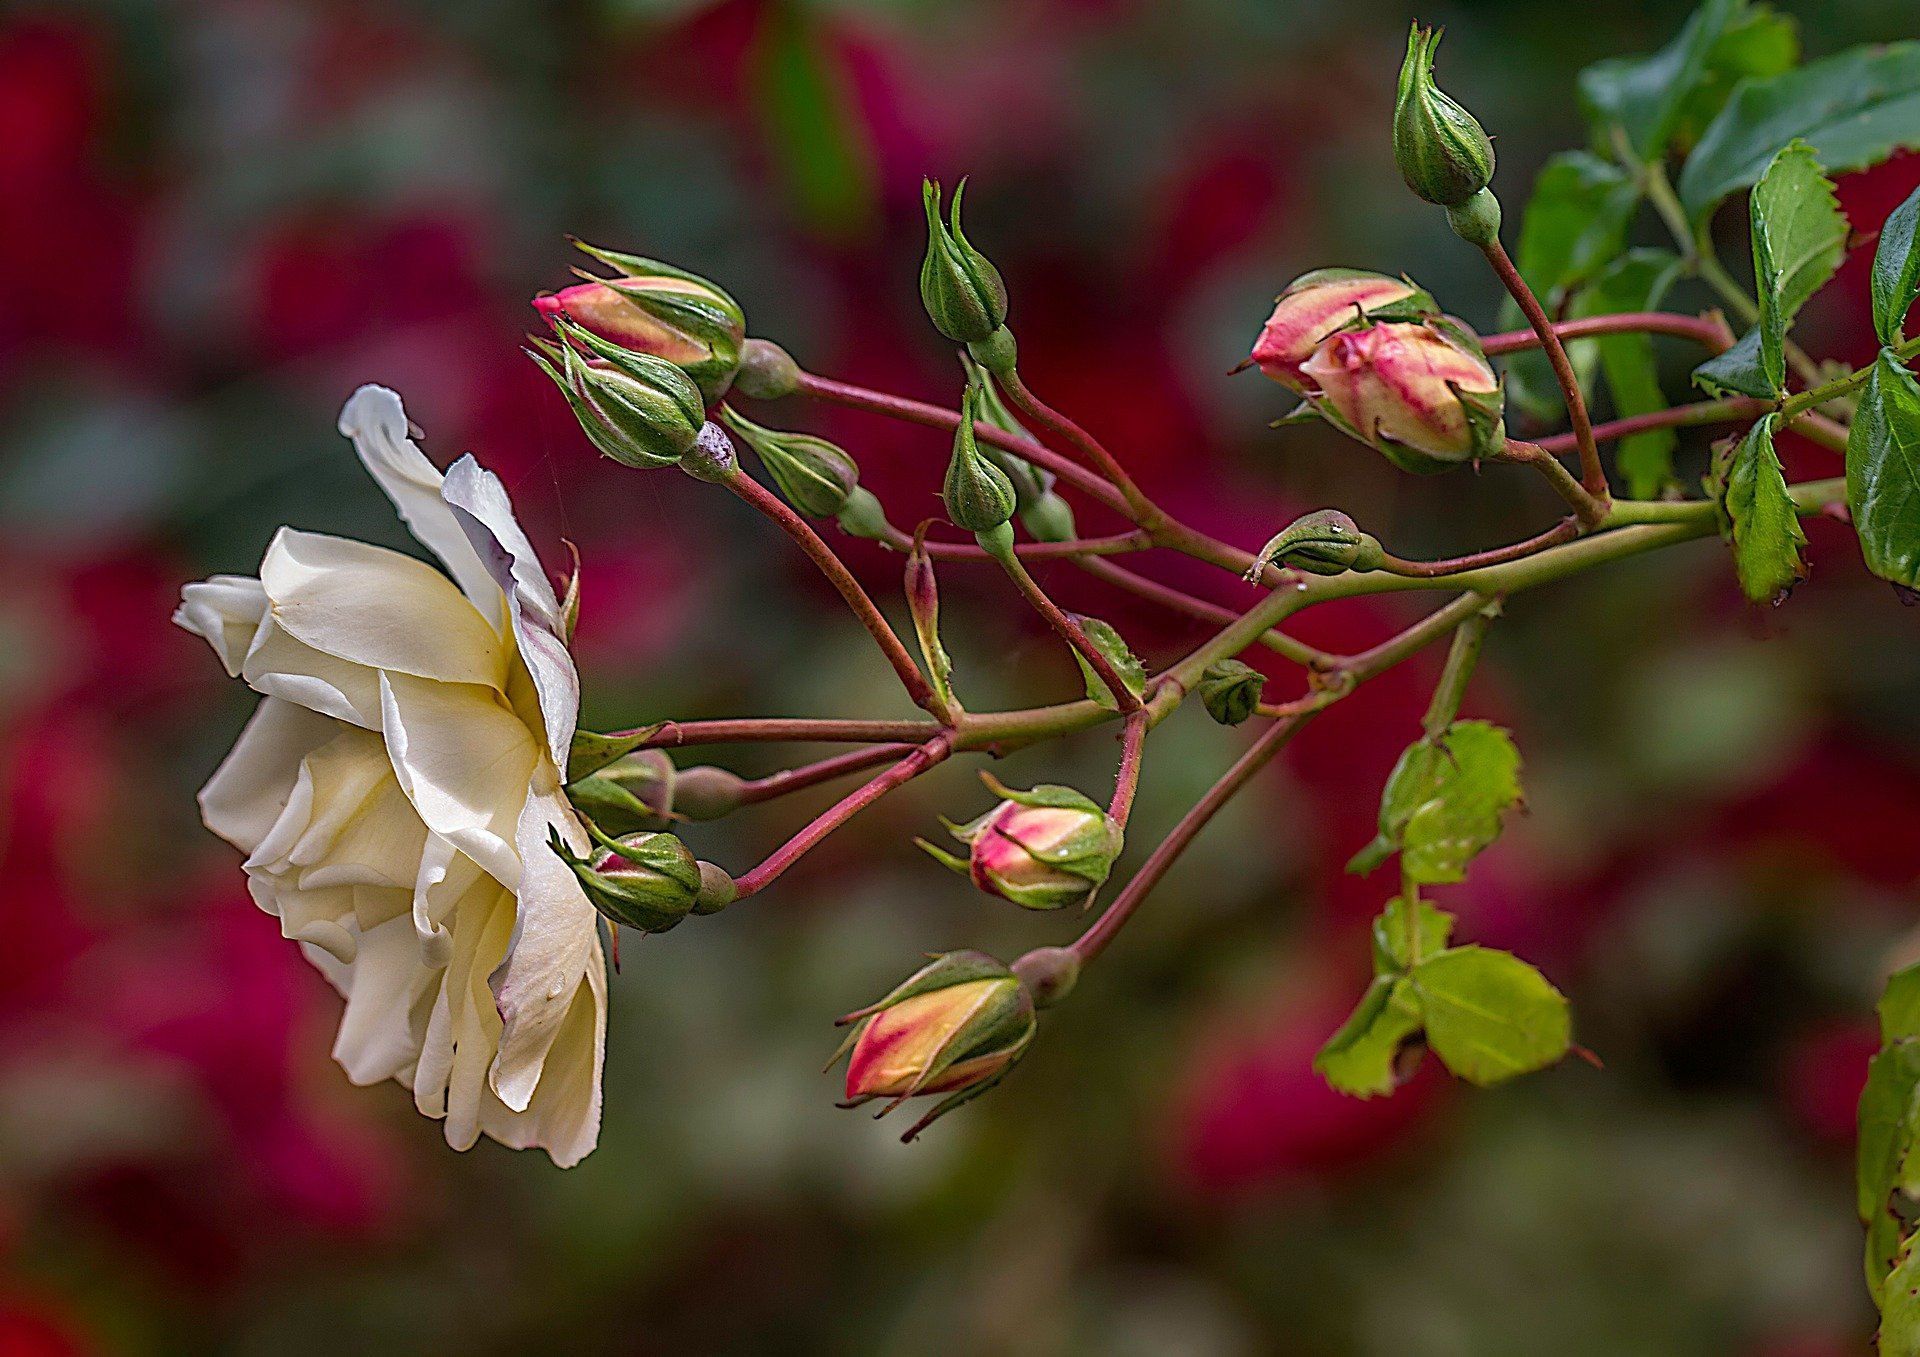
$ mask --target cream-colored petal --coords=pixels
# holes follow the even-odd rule
[[[199,793],[199,802],[206,827],[249,855],[278,821],[296,784],[303,759],[334,736],[340,725],[297,705],[269,697],[261,702],[228,755]]]
[[[485,1134],[514,1148],[544,1147],[558,1168],[572,1167],[595,1148],[601,1119],[606,1017],[605,973],[597,964],[587,975],[588,983],[577,992],[545,1059],[539,1083],[525,1112],[515,1113],[496,1099],[481,1120]]]
[[[331,976],[347,1000],[332,1052],[354,1084],[366,1085],[409,1074],[418,1060],[431,1002],[439,987],[443,972],[421,965],[411,922],[402,916],[360,934],[355,959],[343,972]]]
[[[568,649],[566,622],[554,589],[534,549],[519,524],[503,484],[469,454],[459,459],[447,473],[442,494],[477,555],[507,599],[509,615],[517,646],[535,687],[550,755],[558,767],[565,768],[579,708],[580,690],[578,674]]]
[[[261,577],[275,622],[293,637],[322,652],[356,664],[448,682],[504,686],[509,652],[489,623],[446,577],[424,562],[371,544],[282,528],[263,559]]]
[[[576,851],[584,852],[589,846],[548,767],[541,765],[548,784],[528,797],[515,834],[522,865],[515,921],[505,957],[488,980],[503,1024],[498,1055],[490,1074],[491,1087],[505,1105],[515,1112],[527,1110],[541,1079],[542,1066],[588,972],[599,968],[598,917],[573,872],[549,846],[550,832],[557,827]]]
[[[382,675],[383,724],[388,753],[401,786],[429,829],[448,840],[511,890],[519,884],[520,866],[513,840],[539,750],[530,731],[493,691],[475,686],[435,683],[399,673]]]
[[[240,676],[258,692],[372,731],[380,729],[378,671],[314,649],[283,630],[269,611],[242,662]]]
[[[239,677],[241,663],[267,609],[265,588],[257,578],[217,574],[204,581],[186,584],[182,590],[182,600],[172,617],[175,624],[204,638],[211,644],[230,677]]]
[[[408,421],[400,396],[387,388],[371,384],[360,387],[345,404],[337,421],[340,433],[352,440],[360,459],[391,500],[415,537],[439,557],[464,593],[496,632],[504,629],[500,593],[441,496],[442,476],[408,435]]]

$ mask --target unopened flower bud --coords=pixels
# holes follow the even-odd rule
[[[567,796],[574,807],[604,833],[617,836],[638,830],[664,830],[675,807],[675,768],[669,757],[661,750],[651,749],[629,753],[588,776],[568,785]]]
[[[1048,910],[1086,903],[1106,878],[1123,845],[1122,829],[1099,805],[1072,788],[1043,784],[1025,792],[1011,790],[984,776],[989,786],[1004,799],[986,814],[963,826],[948,826],[954,838],[969,847],[964,861],[922,842],[921,846],[950,868],[966,872],[980,889],[1032,910]]]
[[[727,293],[709,281],[661,262],[575,242],[581,250],[624,275],[613,279],[593,279],[534,299],[533,306],[552,322],[564,317],[624,350],[658,357],[682,369],[696,383],[708,404],[720,398],[740,366],[745,324],[741,308]]]
[[[892,1100],[883,1113],[916,1095],[949,1094],[905,1135],[909,1141],[936,1118],[991,1086],[1021,1057],[1036,1031],[1034,1000],[1013,970],[979,951],[959,951],[940,955],[874,1005],[841,1018],[840,1024],[859,1023],[833,1059],[849,1053],[844,1106],[852,1107],[880,1097]]]
[[[1209,716],[1218,723],[1231,726],[1241,724],[1251,717],[1256,709],[1266,682],[1265,675],[1239,660],[1217,660],[1206,668],[1196,686],[1195,690]]]
[[[927,217],[929,240],[920,280],[922,299],[930,319],[942,335],[959,344],[969,344],[989,340],[1003,325],[1008,309],[1008,294],[997,268],[967,242],[959,222],[965,180],[958,185],[951,206],[950,224],[942,219],[941,188],[935,180],[923,182],[923,200]]]
[[[1019,521],[1031,536],[1038,542],[1065,542],[1077,538],[1077,526],[1072,508],[1060,495],[1050,490],[1019,512]]]
[[[733,387],[744,396],[759,400],[776,400],[793,394],[799,390],[801,376],[799,365],[783,347],[765,339],[749,338],[742,347],[740,368],[735,376]]]
[[[1073,539],[1077,533],[1072,507],[1054,491],[1055,474],[1013,453],[985,443],[978,443],[980,453],[1006,474],[1013,487],[1019,521],[1036,541],[1059,542]],[[1008,409],[991,374],[968,354],[961,355],[969,384],[979,391],[978,420],[1018,438],[1032,440],[1033,436]]]
[[[1312,271],[1294,280],[1278,297],[1273,311],[1264,325],[1247,361],[1271,379],[1303,394],[1308,387],[1300,368],[1332,333],[1365,325],[1380,315],[1401,320],[1435,308],[1431,296],[1407,279],[1347,268],[1327,268]]]
[[[1505,442],[1502,387],[1469,329],[1445,318],[1418,323],[1384,323],[1330,337],[1301,368],[1319,413],[1350,435],[1376,448],[1405,470],[1426,474],[1498,452]]]
[[[1383,553],[1376,540],[1360,530],[1351,517],[1338,510],[1324,509],[1301,516],[1265,544],[1247,573],[1247,579],[1256,581],[1267,565],[1274,561],[1313,574],[1331,576],[1354,570],[1377,570]]]
[[[1434,84],[1432,74],[1433,57],[1442,36],[1439,30],[1423,30],[1416,23],[1411,30],[1407,53],[1400,75],[1393,121],[1393,145],[1396,161],[1407,186],[1423,200],[1448,208],[1460,207],[1489,184],[1495,169],[1495,152],[1489,139],[1475,118]]]
[[[606,851],[594,859],[576,856],[554,830],[550,843],[557,854],[572,868],[594,908],[614,922],[644,932],[663,932],[677,925],[698,903],[704,885],[701,867],[690,850],[672,833],[637,832],[614,839],[600,839]]]
[[[527,353],[560,388],[584,431],[600,452],[628,466],[645,469],[675,465],[692,448],[704,422],[704,401],[695,383],[675,365],[650,355],[626,351],[563,319],[557,324],[567,344],[553,344],[537,339]],[[583,346],[593,357],[582,356]]]
[[[841,530],[854,537],[872,540],[886,540],[894,531],[886,518],[884,509],[877,497],[863,487],[856,487],[835,519]]]
[[[962,418],[957,427],[950,461],[943,487],[943,498],[948,518],[957,526],[976,533],[989,533],[1007,523],[1016,508],[1015,492],[1009,476],[980,452],[972,425],[979,416],[979,389],[969,385],[962,401]]]
[[[674,782],[672,808],[676,815],[692,821],[709,821],[729,815],[746,803],[746,781],[730,770],[708,765],[697,765],[677,771]]]
[[[858,487],[859,469],[851,456],[838,446],[814,435],[771,430],[747,419],[724,405],[719,414],[728,428],[754,450],[788,501],[803,514],[818,518],[834,517],[844,510],[854,490]]]

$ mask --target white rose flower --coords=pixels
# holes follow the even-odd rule
[[[175,622],[208,640],[228,670],[265,698],[200,798],[205,824],[243,851],[251,893],[347,999],[333,1054],[356,1084],[398,1079],[425,1115],[444,1119],[448,1144],[466,1150],[482,1133],[513,1147],[543,1146],[559,1166],[577,1164],[597,1143],[607,990],[596,912],[547,841],[553,826],[578,853],[591,847],[561,788],[579,702],[563,611],[498,479],[465,455],[443,477],[407,435],[408,421],[395,392],[366,385],[345,404],[338,424],[413,533],[447,569],[359,541],[281,529],[255,577],[219,576],[186,586]]]

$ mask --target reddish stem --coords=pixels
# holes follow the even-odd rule
[[[958,427],[961,416],[953,410],[803,372],[800,378],[799,393],[811,398],[928,427],[951,430]],[[1127,500],[1110,485],[1078,464],[1032,440],[1013,435],[979,420],[973,425],[977,439],[1052,471],[1058,478],[1122,514],[1131,517]]]
[[[1526,316],[1549,359],[1565,400],[1573,433],[1580,455],[1581,485],[1589,495],[1604,503],[1610,492],[1595,443],[1580,383],[1552,322],[1497,237],[1481,247],[1487,259]]]
[[[743,782],[740,789],[743,804],[759,804],[793,793],[811,788],[846,775],[900,759],[909,753],[915,746],[899,743],[888,743],[849,751],[810,763],[784,769],[764,777]]]
[[[1724,324],[1708,317],[1659,312],[1623,312],[1551,323],[1551,331],[1563,340],[1619,333],[1646,332],[1666,334],[1692,340],[1716,353],[1728,347]],[[1490,357],[1541,347],[1541,337],[1534,329],[1489,334],[1481,340],[1483,351]]]
[[[1232,625],[1241,615],[1230,608],[1210,602],[1102,559],[1077,558],[1074,563],[1091,575],[1167,608],[1216,627]],[[1263,634],[1261,642],[1278,653],[1310,669],[1331,663],[1332,657],[1274,628]]]
[[[1597,442],[1607,442],[1661,427],[1681,427],[1720,422],[1734,422],[1759,416],[1772,408],[1769,402],[1751,398],[1731,398],[1683,405],[1611,421],[1592,427],[1591,433]],[[1538,440],[1537,446],[1552,454],[1573,450],[1578,444],[1573,434],[1560,434]]]
[[[939,729],[934,722],[770,717],[664,722],[641,745],[646,748],[671,748],[694,745],[771,742],[818,743],[921,742]],[[615,737],[637,734],[647,728],[643,727],[610,733]]]
[[[945,724],[951,724],[950,713],[870,597],[831,548],[806,521],[781,500],[742,472],[724,482],[734,493],[779,525],[827,578],[876,642],[915,704],[932,713]]]
[[[1109,808],[1109,816],[1123,828],[1129,820],[1138,786],[1148,722],[1146,710],[1140,709],[1129,714],[1124,728],[1121,758],[1117,771],[1115,789]]]
[[[908,753],[900,761],[823,812],[755,867],[736,879],[736,899],[753,895],[768,885],[824,839],[866,807],[938,763],[951,753],[951,736],[944,731]]]
[[[1014,552],[1023,559],[1053,559],[1115,555],[1148,550],[1154,545],[1145,532],[1137,531],[1096,538],[1074,539],[1058,542],[1027,542],[1015,544]],[[929,558],[934,560],[981,561],[997,560],[995,556],[976,544],[926,540],[921,544]],[[887,543],[901,551],[910,550],[914,539],[906,533],[895,531],[888,536]]]
[[[1100,954],[1209,820],[1263,768],[1311,717],[1302,715],[1273,722],[1181,819],[1091,927],[1071,947],[1084,964]]]
[[[1129,687],[1108,658],[1086,635],[1076,621],[1056,605],[1032,577],[1017,557],[1009,555],[1000,558],[1001,563],[1021,594],[1048,622],[1060,637],[1074,649],[1108,688],[1120,712],[1131,713],[1141,708],[1141,699]]]
[[[1568,517],[1550,529],[1524,541],[1455,558],[1433,561],[1412,561],[1385,554],[1384,559],[1391,573],[1409,577],[1428,578],[1444,576],[1524,558],[1545,549],[1571,540],[1581,534],[1578,518]]]

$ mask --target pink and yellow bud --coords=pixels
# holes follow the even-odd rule
[[[1304,395],[1311,389],[1301,367],[1330,336],[1345,329],[1365,325],[1374,313],[1407,314],[1433,306],[1430,297],[1409,280],[1359,270],[1332,268],[1313,271],[1295,280],[1279,297],[1254,346],[1249,361],[1270,378]]]
[[[1301,367],[1310,398],[1328,420],[1410,471],[1433,472],[1495,452],[1504,441],[1501,385],[1470,332],[1452,322],[1437,320],[1417,323],[1385,323],[1330,336]]]
[[[1034,1001],[1025,984],[1009,967],[979,952],[961,951],[939,955],[876,1004],[841,1019],[841,1023],[860,1023],[840,1051],[849,1055],[844,1106],[856,1106],[878,1097],[892,1100],[885,1112],[912,1096],[949,1094],[904,1136],[909,1140],[936,1117],[988,1088],[1023,1054],[1036,1029]]]
[[[988,777],[983,780],[1004,799],[993,810],[964,826],[949,826],[950,832],[970,850],[964,861],[921,841],[921,847],[953,870],[965,872],[980,889],[1030,909],[1047,910],[1085,903],[1105,880],[1124,843],[1121,828],[1098,804],[1071,788],[1044,784],[1024,792],[1008,789]]]
[[[552,324],[564,319],[625,350],[658,358],[683,369],[711,403],[722,396],[741,364],[746,322],[738,304],[725,292],[708,281],[656,261],[580,245],[585,252],[618,270],[622,276],[609,279],[594,278],[533,299],[533,306]]]

